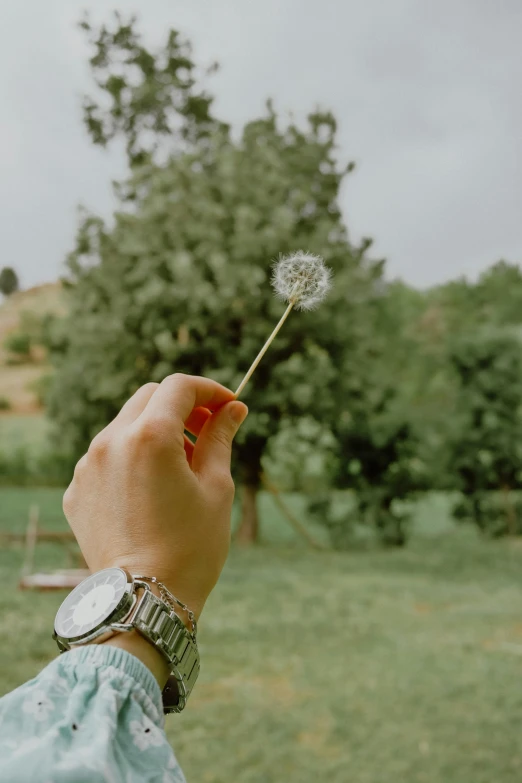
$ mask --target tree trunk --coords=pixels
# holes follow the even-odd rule
[[[250,545],[258,542],[259,528],[259,521],[257,504],[258,486],[249,484],[245,484],[242,488],[242,516],[236,539],[239,544],[244,545]]]
[[[516,513],[511,500],[509,485],[504,484],[502,487],[503,496],[507,522],[508,534],[512,536],[516,536],[518,527]]]

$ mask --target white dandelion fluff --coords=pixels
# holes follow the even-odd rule
[[[288,256],[282,257],[274,264],[272,282],[276,295],[281,299],[287,302],[293,302],[295,308],[301,310],[312,310],[324,299],[331,286],[331,272],[321,257],[300,251]]]
[[[310,310],[317,306],[325,297],[331,285],[331,272],[321,257],[300,251],[287,256],[283,256],[274,264],[272,282],[276,295],[288,303],[287,309],[256,358],[235,393],[235,397],[238,398],[274,339],[293,309]]]

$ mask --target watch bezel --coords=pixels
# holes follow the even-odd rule
[[[111,567],[94,573],[84,579],[64,600],[60,606],[55,618],[53,637],[60,647],[67,649],[76,644],[84,644],[99,637],[105,633],[112,636],[112,630],[107,627],[115,623],[119,623],[128,618],[135,606],[137,599],[134,587],[134,577],[125,569],[117,567]],[[126,582],[124,591],[117,606],[112,610],[110,614],[103,617],[97,625],[87,632],[78,636],[63,636],[59,634],[56,629],[56,619],[60,613],[65,602],[70,598],[71,594],[80,589],[82,585],[103,573],[108,572],[121,572],[125,576]]]

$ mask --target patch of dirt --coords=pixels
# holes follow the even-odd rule
[[[0,396],[8,399],[11,405],[8,413],[19,414],[36,413],[40,411],[41,407],[33,386],[49,369],[46,364],[23,364],[25,365],[0,366]]]
[[[248,691],[251,697],[259,702],[267,702],[280,708],[285,709],[294,708],[316,694],[312,691],[296,690],[285,676],[264,676],[246,677],[235,675],[209,684],[195,693],[193,699],[199,703],[219,702],[230,703],[235,701],[235,694],[239,691]]]

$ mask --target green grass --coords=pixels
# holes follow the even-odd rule
[[[279,524],[266,497],[265,544],[252,552],[234,551],[201,622],[202,675],[186,713],[167,719],[167,731],[189,781],[204,783],[318,783],[516,783],[522,775],[522,753],[519,736],[522,716],[522,548],[515,542],[483,542],[470,529],[456,529],[448,523],[445,498],[434,498],[419,505],[415,535],[405,551],[370,551],[352,554],[309,551]],[[15,589],[22,551],[15,547],[0,552],[1,595],[0,692],[9,690],[33,675],[56,653],[50,635],[54,614],[63,594],[23,594]],[[60,492],[0,490],[0,529],[24,527],[28,503],[38,501],[46,526],[61,526]],[[41,551],[40,564],[51,565],[60,557],[52,548]]]
[[[49,429],[49,421],[42,415],[4,414],[0,416],[0,452],[7,453],[12,450],[20,448],[26,449],[34,453],[38,453],[42,451],[45,445]]]

